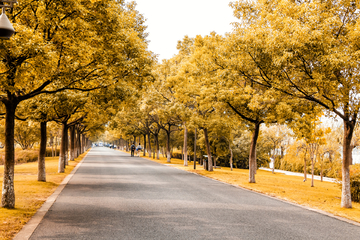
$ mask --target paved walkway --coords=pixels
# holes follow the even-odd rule
[[[280,239],[337,239],[359,239],[360,233],[360,227],[343,221],[262,195],[177,169],[140,158],[132,157],[125,153],[101,147],[91,150],[82,164],[59,196],[33,234],[30,239],[137,239]]]
[[[304,177],[304,173],[293,172],[287,171],[277,169],[273,170],[277,173],[282,173],[286,175],[288,175]],[[330,182],[338,183],[339,181],[337,179],[333,178],[323,177],[323,181]],[[321,176],[315,175],[314,174],[314,179],[317,180],[321,180]],[[259,169],[268,171],[272,171],[272,169],[270,168],[259,168]],[[307,174],[307,178],[311,180],[312,176],[311,174]]]

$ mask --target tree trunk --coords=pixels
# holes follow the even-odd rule
[[[82,150],[81,141],[81,130],[79,129],[77,134],[78,134],[77,138],[78,136],[78,153],[80,157],[81,154],[81,148]]]
[[[17,105],[8,101],[5,105],[6,109],[5,122],[5,152],[4,173],[3,180],[2,193],[1,206],[4,208],[13,209],[15,206],[14,176],[15,155],[14,142],[14,136],[15,116],[15,112]]]
[[[275,171],[274,173],[275,167],[275,156],[276,146],[274,146],[273,153],[271,159],[271,160],[273,164],[272,168],[272,172],[274,175]]]
[[[197,128],[195,128],[194,144],[194,171],[196,168],[196,147],[197,133]]]
[[[88,138],[84,135],[85,146],[84,144],[85,148],[84,146],[84,152],[86,152],[89,148],[89,142]],[[113,145],[114,147],[114,144]]]
[[[57,136],[55,136],[55,150],[54,148],[55,158],[57,155]]]
[[[321,182],[323,182],[323,159],[321,159],[321,175],[320,173],[321,177]]]
[[[143,150],[144,148],[143,155],[144,156],[146,156],[146,149],[147,145],[146,134],[143,134],[144,140],[144,144],[143,148],[144,146]],[[140,136],[139,139],[140,141]]]
[[[311,156],[312,171],[311,188],[312,187],[314,187],[314,156]]]
[[[304,161],[304,181],[307,181],[307,163],[306,158],[306,154],[305,152]]]
[[[159,160],[160,152],[160,148],[159,143],[158,134],[154,134],[155,143],[156,147],[156,159]]]
[[[204,131],[205,143],[207,151],[208,159],[208,169],[206,170],[210,171],[213,171],[213,167],[211,153],[209,141],[208,137],[208,133],[207,128],[204,128],[203,131]]]
[[[83,143],[83,149],[82,153],[85,153],[86,149],[86,137],[83,133],[82,135]]]
[[[259,134],[260,128],[260,124],[262,123],[255,123],[255,128],[252,137],[250,150],[249,159],[249,183],[253,183],[257,182],[255,181],[256,167],[257,169],[256,162],[256,146]]]
[[[80,132],[79,137],[79,154],[80,156],[83,152],[83,143],[84,145],[82,135]]]
[[[187,145],[188,131],[186,126],[184,123],[184,144],[183,148],[184,154],[184,166],[188,166],[188,156]]]
[[[148,155],[150,159],[151,157],[151,137],[150,133],[147,134],[148,138],[148,145],[147,147],[148,151]]]
[[[229,144],[230,156],[230,162],[229,160],[230,164],[231,171],[233,171],[233,151],[232,151],[230,142],[229,140]]]
[[[54,138],[52,134],[50,134],[50,143],[52,151],[52,157],[54,157]]]
[[[170,145],[170,137],[171,133],[169,128],[169,131],[166,131],[167,135],[166,144],[166,149],[167,159],[167,163],[170,163],[171,161]]]
[[[84,145],[83,134],[79,134],[81,135],[79,136],[80,138],[80,142],[79,140],[80,144],[80,152],[79,150],[80,156],[82,154],[84,149]]]
[[[81,141],[80,137],[81,137],[80,131],[78,128],[76,131],[76,156],[78,157],[80,155],[81,149]]]
[[[344,127],[343,148],[343,152],[342,173],[342,189],[341,206],[345,208],[352,208],[351,196],[350,179],[350,163],[352,151],[351,146],[351,142],[355,125],[355,120],[353,121],[344,121]]]
[[[78,129],[77,132],[77,156],[81,155],[81,147],[82,149],[81,142],[81,136],[80,129]]]
[[[66,149],[67,129],[67,125],[66,123],[62,123],[61,143],[60,146],[59,160],[58,173],[64,173],[66,158]]]
[[[68,166],[69,154],[69,136],[68,131],[69,127],[67,125],[66,129],[66,133],[65,148],[65,154],[66,156],[65,160],[65,164],[64,168],[66,168],[67,164]]]
[[[70,127],[70,161],[74,161],[74,160],[76,156],[75,151],[76,151],[75,144],[76,139],[75,134],[75,127],[74,125]]]
[[[78,133],[78,128],[75,124],[74,129],[74,133],[75,131],[74,136],[74,154],[76,159],[79,155],[78,146],[79,148],[78,143],[78,135],[77,137]]]
[[[45,159],[46,152],[47,134],[47,122],[41,122],[40,125],[40,138],[41,136],[40,142],[40,146],[38,160],[38,181],[41,181],[46,182],[46,178]]]

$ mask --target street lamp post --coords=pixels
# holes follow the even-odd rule
[[[8,8],[13,8],[13,4],[18,2],[16,1],[18,0],[1,0],[2,4],[0,6],[2,9],[2,13],[0,16],[0,38],[3,39],[10,39],[10,38],[15,32],[14,28],[13,27],[5,13],[5,9]],[[10,4],[5,4],[5,3],[9,3]]]

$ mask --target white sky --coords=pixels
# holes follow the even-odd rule
[[[182,40],[185,35],[193,38],[197,35],[207,35],[213,31],[222,35],[232,30],[232,22],[238,21],[233,15],[233,10],[229,6],[230,1],[236,1],[234,0],[177,0],[135,0],[137,3],[137,10],[147,19],[146,24],[148,26],[147,31],[149,34],[148,40],[150,40],[149,46],[149,50],[159,55],[159,61],[173,57],[177,52],[176,47],[178,40]]]

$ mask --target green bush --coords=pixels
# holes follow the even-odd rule
[[[360,164],[356,164],[356,165],[351,166],[350,175],[350,181],[351,193],[351,197],[352,201],[356,202],[360,202]]]
[[[351,196],[351,200],[354,202],[360,202],[360,164],[350,165],[350,180]],[[342,179],[342,173],[343,172],[339,171],[337,176],[339,181],[343,180]],[[340,183],[339,182],[339,187],[342,188],[342,184]]]
[[[172,153],[172,158],[181,159],[182,159],[182,154],[180,153]]]
[[[351,195],[352,201],[356,202],[360,202],[360,181],[351,181],[351,185],[350,183],[351,189]]]

